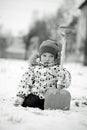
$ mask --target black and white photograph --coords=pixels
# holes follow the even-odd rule
[[[0,0],[0,130],[87,130],[87,0]]]

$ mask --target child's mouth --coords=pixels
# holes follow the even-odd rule
[[[45,65],[49,64],[49,62],[44,62]]]

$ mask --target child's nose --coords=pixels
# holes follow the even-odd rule
[[[46,60],[47,62],[49,59],[49,57],[47,57]]]

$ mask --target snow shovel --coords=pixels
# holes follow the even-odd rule
[[[47,109],[53,110],[60,109],[65,110],[69,110],[70,108],[71,95],[70,94],[67,90],[61,89],[59,92],[59,90],[55,93],[57,94],[50,93],[49,89],[46,93],[45,98],[44,107],[45,111]],[[64,59],[65,57],[65,53],[66,41],[65,34],[62,32],[61,31],[61,28],[58,28],[58,31],[60,31],[60,32],[57,33],[60,33],[60,36],[61,34],[63,38],[62,45],[61,56],[60,71],[62,70],[63,66]],[[58,81],[60,82],[59,85],[61,82],[61,80]],[[64,29],[66,29],[65,27]]]

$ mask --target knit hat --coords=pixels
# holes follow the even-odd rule
[[[57,58],[58,52],[58,46],[56,42],[51,40],[45,40],[47,41],[43,41],[39,48],[39,54],[40,56],[44,53],[46,52],[51,53],[53,54],[55,58]]]

